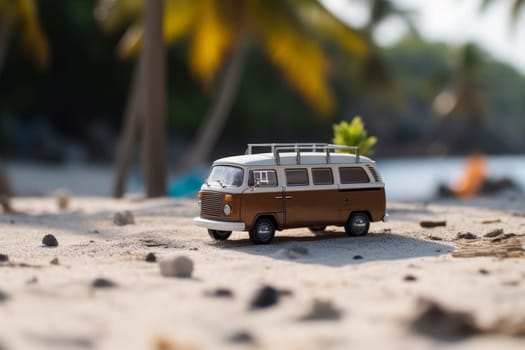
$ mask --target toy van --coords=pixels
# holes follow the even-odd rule
[[[380,176],[373,160],[359,155],[359,148],[321,143],[292,144],[275,143],[271,144],[249,144],[245,155],[232,156],[216,160],[212,165],[209,175],[198,194],[200,209],[200,216],[193,219],[197,226],[207,228],[210,236],[215,240],[227,240],[233,231],[248,231],[251,241],[255,244],[268,244],[274,239],[275,231],[293,228],[306,227],[314,231],[323,231],[327,225],[343,226],[349,236],[360,236],[368,233],[370,223],[387,219],[385,193],[385,185]],[[342,153],[337,151],[349,151],[354,153]]]

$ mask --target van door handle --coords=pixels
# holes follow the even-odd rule
[[[275,196],[275,199],[281,199],[284,197],[282,196]]]
[[[293,196],[285,196],[285,199],[293,199]]]

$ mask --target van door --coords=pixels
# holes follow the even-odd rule
[[[241,204],[241,219],[249,229],[254,224],[257,217],[268,215],[273,216],[276,220],[277,227],[281,227],[284,222],[284,201],[283,188],[278,184],[277,174],[275,169],[258,169],[249,171],[249,183],[247,188],[243,193]]]
[[[333,224],[337,224],[339,220],[338,191],[334,187],[332,170],[329,168],[312,168],[312,180],[310,183],[307,168],[294,168],[292,169],[285,169],[286,184],[285,191],[285,219],[287,227],[297,227],[320,226]]]

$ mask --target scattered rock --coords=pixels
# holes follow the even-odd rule
[[[145,260],[146,262],[150,262],[152,263],[157,261],[156,255],[153,253],[151,252],[146,255]]]
[[[278,303],[279,299],[279,295],[278,291],[274,288],[270,286],[263,286],[256,292],[250,304],[250,309],[258,309],[267,308],[272,306]]]
[[[94,229],[89,231],[88,232],[88,233],[97,234],[101,233],[98,231],[100,230]]]
[[[501,236],[491,239],[491,242],[496,243],[506,240],[513,237],[516,237],[517,235],[513,233],[508,233]]]
[[[185,256],[174,257],[165,259],[160,261],[159,265],[161,274],[166,277],[190,278],[192,274],[194,266],[193,261],[189,258]]]
[[[71,194],[69,190],[65,189],[59,189],[54,193],[57,205],[60,210],[67,210],[69,206]]]
[[[484,237],[491,238],[493,238],[501,235],[502,233],[503,235],[504,230],[500,228],[493,230],[485,234]]]
[[[353,255],[353,260],[359,260],[363,259],[363,256],[359,255],[355,255],[354,257]]]
[[[51,234],[48,234],[44,236],[42,240],[42,244],[45,246],[51,247],[55,247],[59,245],[58,241],[55,236]]]
[[[515,280],[510,280],[506,281],[503,281],[501,284],[505,286],[507,286],[514,287],[519,286],[520,282],[521,281]]]
[[[26,281],[26,284],[31,285],[29,284],[34,284],[38,283],[38,278],[35,276],[33,276],[33,277]]]
[[[525,217],[525,212],[514,212],[510,215],[517,217]]]
[[[0,254],[0,263],[9,261],[9,259],[8,255],[4,254]]]
[[[500,222],[502,222],[501,219],[495,219],[491,220],[485,220],[480,223],[484,224],[502,223]]]
[[[0,303],[7,301],[9,298],[9,296],[4,292],[0,290]]]
[[[417,277],[413,275],[409,274],[407,275],[405,275],[403,279],[404,281],[411,282],[417,281]]]
[[[209,291],[205,292],[205,294],[206,296],[223,298],[233,298],[233,291],[227,288],[216,288],[216,289]]]
[[[279,251],[279,255],[292,259],[295,259],[307,256],[309,255],[309,252],[307,248],[299,246],[291,246],[293,247],[285,248]]]
[[[239,331],[234,333],[230,336],[227,338],[227,342],[231,343],[240,344],[253,344],[256,342],[254,337],[252,334],[245,330],[241,330]]]
[[[456,236],[456,239],[464,239],[471,240],[479,238],[474,234],[470,232],[458,232]]]
[[[299,319],[304,321],[321,320],[339,320],[342,314],[342,311],[338,309],[333,305],[331,301],[322,301],[317,299],[313,301],[311,310],[304,316]]]
[[[431,240],[438,241],[442,241],[443,239],[443,238],[436,236],[430,235],[428,238]]]
[[[92,287],[95,288],[112,288],[117,286],[118,285],[114,282],[108,279],[104,278],[96,278],[91,284]]]
[[[59,261],[58,257],[56,257],[54,258],[50,261],[51,266],[52,265],[58,265],[60,264]]]
[[[134,217],[131,211],[127,210],[124,211],[115,213],[113,217],[113,223],[118,226],[122,226],[130,224],[135,224]]]
[[[476,327],[474,319],[471,313],[459,311],[451,310],[441,305],[434,301],[422,298],[419,302],[417,315],[411,323],[411,328],[418,333],[440,340],[460,340],[476,333]]]
[[[389,228],[385,228],[384,230],[383,228],[383,233],[390,233],[393,231]]]
[[[200,249],[197,247],[190,247],[189,250],[192,251],[197,251]]]
[[[420,226],[424,228],[431,228],[435,227],[446,226],[447,222],[445,221],[420,221]]]
[[[483,275],[487,275],[491,273],[487,270],[483,268],[480,268],[478,271],[479,273]]]

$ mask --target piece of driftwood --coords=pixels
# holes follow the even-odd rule
[[[445,221],[421,221],[420,224],[421,227],[426,228],[430,228],[442,226],[446,226],[447,222]]]
[[[518,235],[510,233],[493,239],[484,239],[473,243],[465,244],[460,244],[457,250],[452,253],[453,257],[465,258],[476,257],[483,257],[512,258],[520,258],[525,257],[525,251],[524,247],[525,243],[525,235]]]

